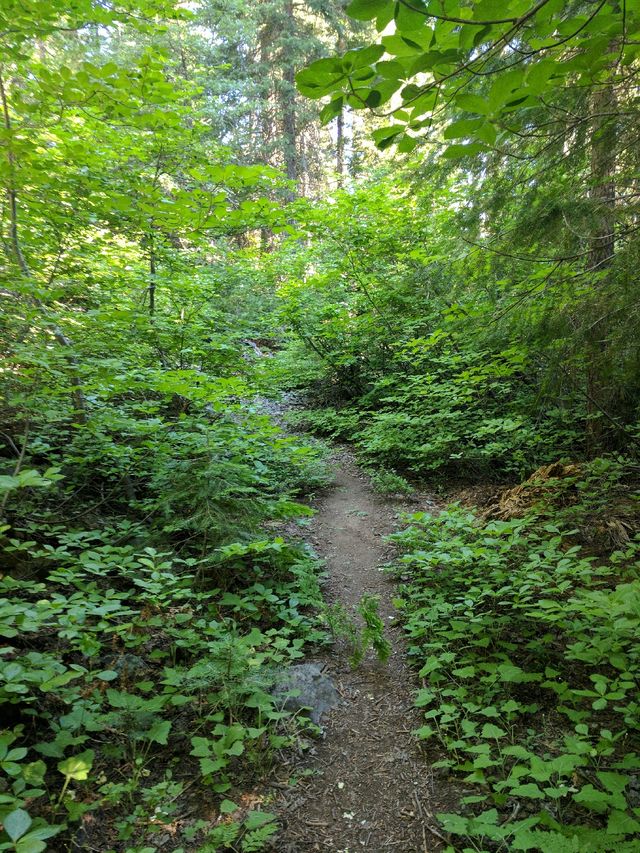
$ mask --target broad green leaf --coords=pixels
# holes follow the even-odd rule
[[[458,835],[466,835],[468,830],[469,823],[468,819],[460,815],[449,813],[439,813],[437,816],[438,820],[447,832]]]
[[[319,59],[296,74],[296,84],[301,93],[307,97],[316,99],[323,97],[338,88],[346,78],[341,62],[337,59]]]
[[[95,754],[93,750],[89,749],[78,755],[70,757],[58,763],[56,768],[66,777],[78,781],[83,781],[87,780],[93,764]]]
[[[372,134],[374,141],[378,144],[388,139],[391,139],[404,131],[404,125],[388,126],[389,127],[377,128]]]
[[[167,745],[168,737],[172,725],[171,721],[162,720],[157,722],[156,722],[146,734],[147,739],[158,744]]]
[[[458,144],[449,146],[443,153],[443,156],[448,159],[458,159],[465,156],[474,156],[487,150],[486,146],[480,143],[472,143],[468,144]]]
[[[460,108],[470,112],[482,115],[489,115],[492,111],[492,106],[488,100],[478,95],[463,93],[459,93],[455,99],[457,104]]]
[[[8,814],[3,820],[4,829],[9,837],[14,842],[26,834],[32,822],[30,815],[24,809],[16,809]]]
[[[367,47],[349,51],[345,53],[342,59],[342,68],[346,71],[364,68],[377,62],[383,55],[386,49],[381,45],[374,44]]]
[[[607,825],[607,834],[612,835],[623,835],[640,833],[640,821],[625,812],[618,810],[614,810],[610,813]]]
[[[407,35],[412,38],[415,38],[417,33],[423,28],[426,28],[427,21],[426,8],[421,0],[412,0],[411,4],[406,4],[400,3],[396,4],[395,17],[396,30]],[[416,41],[422,42],[423,39],[417,38]],[[431,29],[429,39],[431,41]]]
[[[535,783],[529,783],[520,785],[510,789],[510,794],[513,796],[519,796],[536,799],[544,799],[545,795]]]
[[[394,5],[392,0],[352,0],[346,8],[346,13],[351,17],[357,20],[366,21],[370,21],[385,13],[390,8],[392,11]]]
[[[454,122],[447,127],[444,132],[444,139],[450,139],[459,138],[472,136],[474,131],[483,124],[483,119],[480,118],[476,119],[462,119]]]
[[[487,723],[483,725],[481,732],[481,737],[495,739],[507,736],[507,734],[504,730],[490,723]]]
[[[118,675],[117,671],[111,670],[104,670],[95,674],[95,677],[103,681],[111,681],[117,679]]]
[[[382,36],[381,41],[388,53],[394,56],[402,57],[405,56],[414,56],[423,52],[423,48],[420,44],[413,40],[399,35]]]
[[[275,815],[267,812],[257,811],[251,811],[244,820],[243,825],[247,830],[252,830],[269,823],[273,822],[277,819]]]

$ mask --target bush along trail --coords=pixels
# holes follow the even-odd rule
[[[197,409],[179,419],[162,409],[172,398],[157,395],[152,421],[136,420],[139,457],[125,469],[135,482],[137,515],[123,513],[119,503],[123,473],[112,470],[122,450],[118,438],[103,437],[101,460],[92,462],[93,483],[100,463],[105,493],[99,509],[90,501],[62,522],[58,509],[79,486],[52,466],[41,475],[29,465],[3,479],[9,520],[20,506],[26,520],[3,529],[3,550],[11,570],[0,579],[0,631],[4,639],[0,687],[4,729],[0,741],[3,781],[0,799],[8,851],[158,851],[234,849],[259,850],[275,831],[274,817],[251,792],[295,732],[274,688],[285,665],[302,657],[305,646],[324,637],[312,614],[321,606],[317,562],[305,546],[279,534],[288,521],[310,512],[291,496],[326,481],[326,471],[317,450],[283,434],[266,416],[218,399],[213,418]],[[177,503],[172,509],[166,501],[167,488]],[[64,453],[74,454],[73,438]]]
[[[638,546],[625,541],[604,558],[584,547],[579,524],[589,527],[598,522],[583,505],[556,514],[541,505],[519,517],[504,520],[454,504],[435,516],[422,512],[409,515],[407,528],[391,537],[406,552],[394,568],[401,581],[401,606],[406,622],[410,655],[424,684],[415,698],[424,718],[416,736],[442,750],[442,757],[433,765],[463,782],[466,792],[455,812],[438,816],[456,850],[637,851],[640,810],[638,695],[640,668],[638,638],[640,597],[634,561]],[[609,480],[612,471],[597,465],[572,478],[572,486],[583,490],[593,477]],[[568,484],[545,480],[546,489],[565,491]]]

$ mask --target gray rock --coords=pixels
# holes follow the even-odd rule
[[[120,678],[129,679],[139,677],[147,670],[148,666],[142,658],[136,655],[128,653],[118,655],[113,655],[105,656],[101,661],[103,668],[113,670],[118,673]]]
[[[295,711],[305,709],[310,711],[309,716],[313,723],[319,725],[322,715],[326,712],[339,706],[340,698],[331,679],[323,673],[318,665],[310,663],[289,666],[276,674],[271,692],[275,696],[281,699],[284,708]]]

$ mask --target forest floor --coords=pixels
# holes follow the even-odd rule
[[[357,670],[350,667],[348,647],[338,641],[331,650],[313,658],[333,680],[342,699],[341,706],[323,717],[323,735],[302,761],[294,758],[280,770],[277,808],[283,829],[276,840],[277,853],[305,853],[312,850],[339,853],[398,851],[405,853],[431,853],[444,847],[432,814],[446,809],[446,795],[438,790],[437,780],[411,732],[421,724],[419,712],[413,707],[412,695],[417,679],[408,667],[402,627],[393,603],[394,584],[379,568],[393,557],[393,547],[382,538],[398,527],[398,511],[419,508],[403,500],[377,495],[346,449],[335,452],[336,482],[316,503],[317,513],[306,536],[325,563],[328,575],[324,591],[328,605],[339,603],[352,614],[364,593],[380,597],[379,610],[392,651],[387,664],[380,663],[371,650]],[[421,509],[434,507],[427,497],[419,502]]]

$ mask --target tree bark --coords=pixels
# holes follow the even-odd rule
[[[344,127],[344,116],[342,111],[337,118],[336,161],[336,170],[338,174],[338,186],[342,189],[344,181],[344,156],[345,150]]]
[[[149,284],[148,288],[149,298],[149,314],[152,320],[155,314],[156,302],[157,271],[156,264],[155,247],[153,233],[151,233],[148,238],[149,242]]]
[[[608,411],[613,395],[606,377],[608,323],[606,319],[607,294],[609,281],[608,271],[613,261],[615,250],[615,213],[616,195],[615,180],[617,133],[616,120],[617,98],[613,83],[607,83],[595,89],[591,97],[590,170],[590,189],[589,194],[594,216],[587,267],[595,275],[593,303],[597,320],[589,325],[589,338],[586,343],[587,349],[587,388],[588,410],[587,433],[587,452],[593,455],[603,448],[606,438],[602,412]]]
[[[288,179],[297,183],[299,175],[299,167],[296,110],[295,68],[292,62],[285,57],[285,63],[283,71],[283,84],[281,88],[281,107],[283,142],[283,149],[285,172]],[[293,0],[286,0],[284,10],[288,36],[293,36],[295,22]],[[295,197],[295,191],[291,191],[290,196]]]

